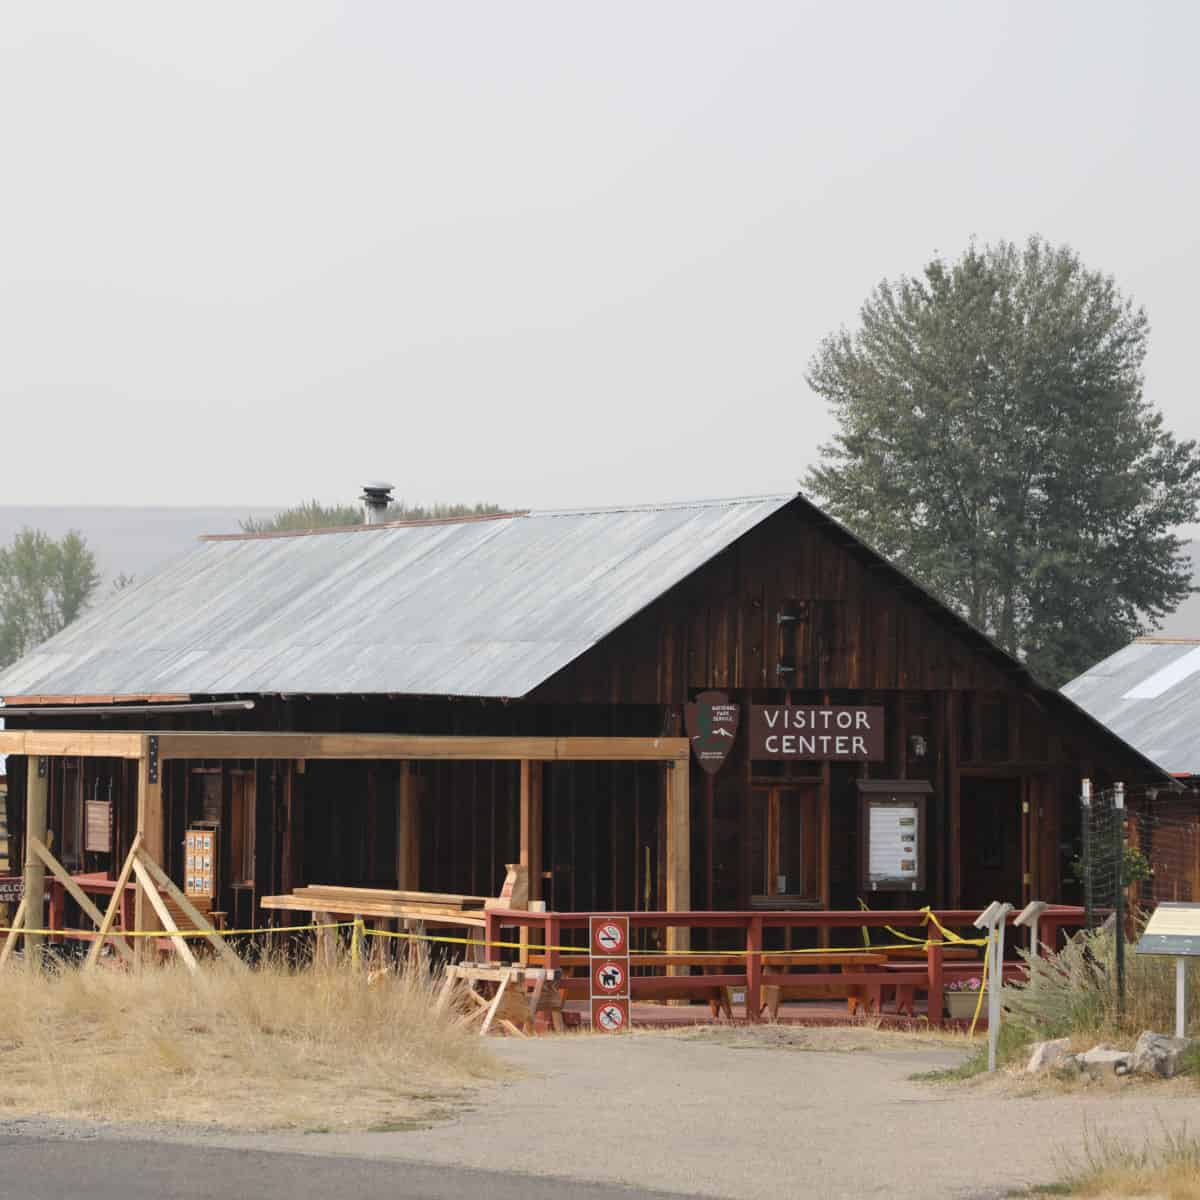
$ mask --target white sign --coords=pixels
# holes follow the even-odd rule
[[[889,805],[869,805],[869,842],[868,877],[869,881],[884,880],[916,880],[919,875],[919,811],[916,805]]]

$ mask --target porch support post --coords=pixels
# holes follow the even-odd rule
[[[542,900],[542,852],[543,796],[542,786],[543,762],[535,760],[522,760],[520,764],[520,837],[519,862],[528,869],[529,900]]]
[[[419,779],[408,762],[400,762],[399,769],[397,804],[397,885],[400,890],[416,891],[420,885],[420,824]]]
[[[143,851],[166,871],[165,850],[165,832],[162,791],[157,736],[149,735],[143,738],[143,751],[138,760],[137,785],[137,832],[141,837]],[[161,929],[156,910],[145,891],[145,884],[139,874],[136,892],[134,921],[137,930]],[[141,958],[152,958],[152,939],[137,939],[140,944],[138,948]]]
[[[666,886],[665,907],[672,912],[691,911],[690,880],[690,824],[689,761],[670,763],[665,769],[666,803]],[[683,928],[667,928],[667,949],[681,951],[690,948],[690,930]]]
[[[24,845],[24,899],[26,928],[41,929],[44,923],[45,865],[33,846],[34,839],[45,839],[47,832],[47,807],[49,760],[41,756],[28,756],[26,760],[26,815]],[[44,938],[39,934],[30,934],[25,936],[25,959],[29,965],[39,965]]]

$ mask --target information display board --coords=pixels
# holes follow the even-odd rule
[[[218,830],[210,826],[189,828],[186,835],[185,846],[185,894],[191,897],[205,898],[215,900],[218,887]]]
[[[1200,903],[1161,902],[1151,916],[1136,947],[1136,953],[1172,957],[1200,957]]]
[[[932,789],[927,781],[859,781],[860,809],[859,830],[860,852],[860,886],[866,891],[924,891],[926,884],[926,865],[927,855],[926,816],[927,798]]]

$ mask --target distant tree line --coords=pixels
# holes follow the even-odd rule
[[[239,522],[242,532],[253,533],[286,532],[314,529],[362,525],[365,520],[365,509],[359,505],[323,505],[315,499],[284,510],[268,518],[247,517]],[[384,519],[388,521],[408,521],[456,518],[497,514],[506,510],[497,505],[484,503],[460,504],[409,505],[399,500],[389,506]]]

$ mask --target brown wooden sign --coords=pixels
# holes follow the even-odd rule
[[[710,774],[714,774],[722,766],[736,739],[740,710],[738,705],[730,702],[726,694],[715,691],[707,691],[698,695],[695,701],[686,705],[685,722],[693,754],[701,768]]]
[[[883,761],[886,757],[883,706],[752,705],[750,711],[750,755],[752,760],[837,761]]]

